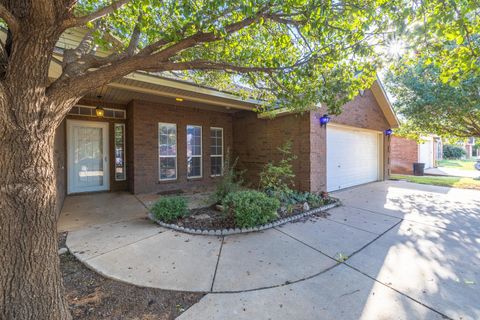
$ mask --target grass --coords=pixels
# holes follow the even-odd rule
[[[477,162],[474,160],[438,160],[437,164],[438,164],[439,167],[452,168],[464,170],[476,170],[473,165]]]
[[[430,176],[421,176],[399,175],[391,175],[390,180],[405,180],[409,182],[423,184],[441,186],[457,188],[472,189],[480,190],[480,181],[472,178],[460,177],[452,177]]]

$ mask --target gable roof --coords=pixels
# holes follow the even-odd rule
[[[384,88],[380,80],[377,75],[377,80],[372,84],[371,90],[385,117],[391,128],[397,128],[400,124],[397,116],[396,115]]]

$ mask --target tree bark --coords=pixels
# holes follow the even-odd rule
[[[54,163],[53,159],[54,137],[56,125],[52,125],[49,129],[39,129],[33,124],[27,129],[0,121],[0,158],[0,319],[71,319],[67,304],[63,297],[63,287],[59,263],[57,237],[56,188]],[[18,108],[23,111],[29,108]]]

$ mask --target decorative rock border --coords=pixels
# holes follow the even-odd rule
[[[169,224],[161,221],[157,219],[149,212],[148,217],[153,221],[163,227],[171,229],[188,234],[203,235],[215,236],[232,235],[237,234],[254,232],[266,230],[275,227],[309,216],[322,211],[325,211],[338,206],[341,204],[337,198],[334,203],[326,205],[301,213],[277,220],[273,222],[251,228],[208,229],[195,229],[181,226],[174,224]]]

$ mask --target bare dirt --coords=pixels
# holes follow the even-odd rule
[[[214,206],[201,208],[191,209],[188,216],[180,218],[173,222],[174,223],[180,226],[193,229],[205,229],[209,230],[228,229],[232,229],[237,228],[233,215],[228,213],[217,210]],[[279,215],[278,219],[284,218],[302,213],[304,212],[302,203],[293,206],[287,211],[279,211],[278,214]],[[314,217],[321,217],[327,214],[321,211],[320,213],[312,215]]]
[[[77,260],[69,252],[60,256],[65,292],[73,318],[85,320],[110,319],[160,320],[174,319],[192,305],[200,300],[205,295],[201,293],[181,292],[139,287],[106,278],[90,270]],[[59,248],[65,247],[66,232],[59,235]]]

